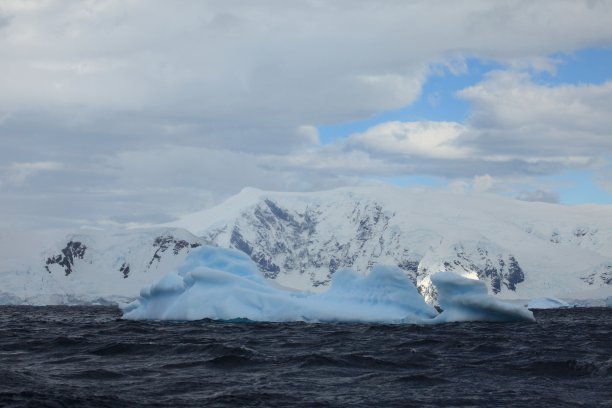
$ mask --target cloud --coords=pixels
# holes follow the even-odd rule
[[[320,143],[318,130],[315,126],[307,125],[300,125],[296,130],[299,135],[303,136],[304,140],[308,142],[308,144],[313,145],[317,145]]]
[[[8,166],[6,166],[0,174],[0,187],[4,184],[15,185],[21,185],[25,183],[27,179],[39,173],[57,171],[63,169],[63,165],[61,163],[53,162],[22,162],[20,163],[13,163]]]
[[[554,174],[563,169],[593,169],[600,172],[603,163],[609,163],[612,150],[612,118],[609,114],[609,108],[612,104],[612,82],[595,85],[563,85],[549,86],[535,83],[528,73],[511,71],[496,71],[487,76],[485,80],[458,92],[458,96],[470,102],[471,108],[470,115],[465,123],[422,121],[402,122],[396,121],[381,123],[336,144],[338,152],[359,151],[371,158],[386,163],[386,171],[404,174],[432,174],[451,179],[476,177],[484,174],[500,178]],[[326,153],[335,151],[330,147]]]
[[[473,187],[475,191],[479,192],[483,192],[488,190],[492,188],[494,184],[494,179],[490,175],[487,174],[483,175],[475,176],[473,182]]]
[[[468,124],[478,135],[472,142],[490,153],[527,158],[542,156],[552,158],[591,156],[595,153],[612,150],[612,118],[609,114],[609,108],[612,104],[612,82],[607,82],[600,85],[567,85],[547,86],[534,83],[526,72],[498,71],[490,74],[487,80],[458,92],[458,96],[470,102],[472,109]]]
[[[247,185],[280,190],[318,189],[407,174],[428,174],[454,180],[490,175],[494,189],[503,177],[548,174],[563,168],[585,168],[610,147],[609,134],[610,85],[548,87],[537,83],[522,71],[555,69],[551,54],[612,45],[612,3],[587,1],[429,2],[306,1],[222,2],[187,0],[177,4],[142,0],[86,2],[3,0],[0,12],[0,169],[3,193],[0,197],[0,222],[19,218],[26,222],[59,220],[157,220],[217,202]],[[387,111],[407,107],[421,97],[424,82],[441,70],[448,75],[466,73],[468,58],[497,62],[511,71],[492,74],[484,81],[459,93],[473,108],[467,123],[419,121],[384,123],[332,145],[320,146],[317,127],[372,118]]]
[[[0,110],[11,113],[44,111],[55,128],[71,125],[70,115],[87,114],[92,126],[107,126],[109,117],[116,115],[115,131],[134,137],[129,128],[135,125],[161,136],[168,126],[191,126],[190,142],[213,143],[220,147],[255,146],[274,150],[280,144],[292,146],[288,131],[304,124],[314,125],[343,122],[362,118],[412,103],[417,97],[432,65],[444,64],[461,70],[463,57],[470,56],[508,61],[535,61],[536,57],[583,47],[612,43],[612,6],[606,2],[596,3],[574,1],[529,3],[514,1],[499,5],[485,1],[432,4],[428,2],[372,4],[368,2],[302,2],[290,5],[285,2],[269,1],[262,3],[184,1],[180,7],[162,2],[127,1],[81,2],[50,1],[46,2],[3,1],[5,12],[14,17],[0,40],[1,56]],[[235,135],[237,124],[243,129],[253,129],[247,141]],[[130,120],[125,124],[124,113],[129,113]]]
[[[539,190],[534,191],[522,191],[517,197],[517,199],[525,201],[535,202],[558,203],[560,202],[560,198],[558,193],[554,192]]]
[[[4,14],[0,8],[0,30],[2,30],[2,29],[10,24],[12,19],[12,16]]]
[[[479,193],[493,191],[497,189],[503,190],[504,187],[499,186],[506,186],[506,182],[500,182],[500,180],[494,178],[487,174],[482,175],[477,175],[470,179],[456,179],[448,183],[447,188],[451,191],[458,193],[475,192]]]
[[[461,124],[446,122],[404,122],[395,121],[384,123],[373,127],[362,133],[353,135],[347,143],[349,147],[395,155],[418,156],[449,159],[466,157],[470,155],[470,150],[466,147],[459,146],[455,143],[461,139],[465,129]]]

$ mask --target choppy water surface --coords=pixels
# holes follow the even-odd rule
[[[210,321],[184,322],[137,322],[121,320],[119,309],[108,307],[46,307],[2,306],[0,310],[0,406],[39,406],[62,407],[103,406],[111,407],[164,406],[432,406],[518,406],[612,406],[612,309],[577,309],[536,312],[537,323],[457,323],[433,326],[404,325],[227,323]]]

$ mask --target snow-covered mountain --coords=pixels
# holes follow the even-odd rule
[[[141,288],[179,265],[190,250],[202,245],[202,241],[185,230],[165,227],[158,228],[106,231],[95,230],[78,232],[58,241],[56,246],[45,250],[36,257],[34,263],[23,263],[0,272],[0,303],[56,304],[73,303],[112,303],[128,301],[137,296]]]
[[[396,264],[409,276],[429,301],[436,297],[429,277],[437,271],[451,271],[484,281],[491,292],[502,298],[517,299],[551,296],[566,298],[603,298],[612,295],[612,206],[568,206],[518,201],[489,194],[457,194],[440,191],[381,187],[348,188],[316,193],[278,193],[246,189],[219,206],[188,215],[172,223],[155,228],[114,231],[84,231],[70,236],[38,259],[37,264],[3,273],[0,301],[23,301],[38,303],[127,299],[136,296],[140,288],[180,264],[190,250],[203,244],[235,248],[247,253],[257,264],[265,276],[285,286],[316,291],[325,290],[334,271],[348,267],[365,274],[375,264]]]

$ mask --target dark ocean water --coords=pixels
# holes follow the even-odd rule
[[[0,306],[0,406],[102,407],[213,406],[365,406],[376,407],[399,406],[431,407],[452,406],[480,407],[571,406],[612,407],[612,309],[593,308],[544,311],[536,312],[537,323],[468,323],[427,326],[408,325],[227,323],[211,321],[183,322],[137,322],[120,320],[120,311],[111,307],[46,307]]]

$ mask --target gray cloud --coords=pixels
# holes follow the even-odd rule
[[[422,85],[441,65],[460,73],[467,57],[494,60],[511,67],[545,68],[551,64],[547,55],[593,46],[612,45],[612,4],[575,1],[507,2],[501,4],[482,1],[448,2],[286,1],[241,2],[184,1],[179,3],[140,1],[73,2],[4,0],[0,14],[0,175],[0,223],[82,223],[101,219],[154,221],[214,203],[248,185],[280,190],[317,189],[405,174],[429,174],[453,178],[488,174],[496,178],[517,174],[547,174],[562,168],[587,165],[597,153],[609,148],[609,90],[604,87],[573,87],[546,89],[515,73],[495,75],[460,94],[474,106],[469,123],[455,125],[466,131],[423,143],[412,125],[412,132],[401,146],[394,146],[388,132],[384,144],[377,142],[377,131],[330,146],[318,146],[313,126],[346,122],[407,106],[420,97]],[[515,95],[503,87],[510,83],[524,94]]]
[[[528,158],[581,156],[589,157],[606,152],[612,152],[612,118],[608,112],[612,102],[612,81],[599,85],[570,85],[548,86],[534,84],[526,73],[506,72],[494,72],[484,82],[460,91],[458,95],[471,103],[472,111],[468,124],[478,133],[470,142],[478,145],[488,152]]]
[[[0,10],[0,30],[9,25],[13,17],[2,13],[2,10]]]
[[[524,191],[520,193],[517,197],[517,199],[525,201],[534,202],[559,203],[560,199],[559,194],[554,192],[539,190],[534,191]]]

